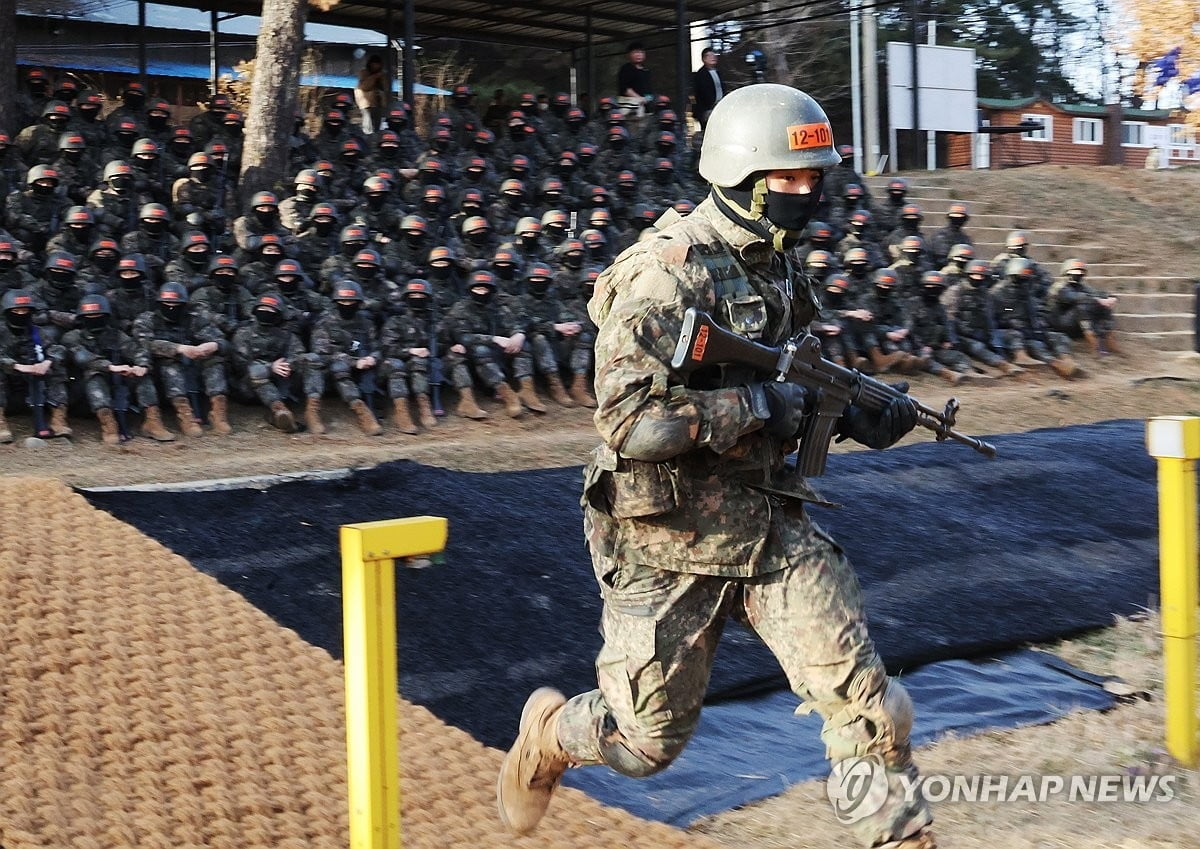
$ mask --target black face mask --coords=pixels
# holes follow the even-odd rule
[[[583,263],[583,256],[575,253],[569,253],[563,256],[563,264],[572,269],[580,269]]]
[[[525,136],[525,131],[523,127],[511,127],[509,130],[509,138],[516,141],[522,140]]]
[[[565,180],[570,178],[575,168],[574,164],[568,163],[561,163],[556,166],[556,173]]]
[[[919,264],[921,254],[904,251],[902,254],[902,258],[906,261],[914,265]]]
[[[126,106],[133,110],[141,110],[145,102],[145,98],[143,95],[134,93],[128,93],[121,98]]]
[[[468,235],[468,239],[474,246],[483,246],[489,243],[489,233],[485,231],[483,232],[472,233]]]
[[[206,169],[196,169],[190,171],[190,178],[194,181],[202,184],[206,184],[210,182],[212,177],[211,169],[204,168]]]
[[[616,152],[622,152],[626,146],[626,141],[623,139],[611,139],[609,142],[609,148]]]
[[[939,303],[942,292],[941,288],[933,287],[926,288],[923,288],[921,297],[923,302],[928,305],[933,305]]]
[[[317,220],[313,222],[314,229],[317,234],[323,236],[327,236],[333,232],[334,222],[330,221],[323,221]]]
[[[631,225],[635,231],[641,232],[652,226],[654,222],[645,218],[636,218],[632,220]]]
[[[32,326],[33,318],[32,312],[21,314],[16,313],[9,310],[6,314],[6,320],[9,327],[18,332],[22,332],[27,330]]]
[[[428,298],[422,296],[410,297],[405,300],[410,310],[416,313],[425,313],[428,308]]]
[[[826,290],[823,300],[827,305],[834,307],[840,307],[845,300],[847,293],[843,290],[839,289],[835,291]]]
[[[184,258],[190,265],[196,268],[200,268],[207,264],[210,254],[209,250],[206,249],[202,251],[189,250],[184,252]]]
[[[99,316],[87,316],[82,319],[84,328],[93,333],[100,332],[107,328],[109,321],[107,316],[101,315]]]
[[[665,185],[670,183],[674,176],[672,171],[662,170],[656,170],[654,174],[654,178],[657,183],[661,185]]]
[[[354,241],[356,242],[343,242],[342,245],[343,252],[345,256],[351,258],[366,246],[365,242]]]
[[[5,272],[9,271],[15,267],[15,258],[7,256],[0,257],[0,272]]]
[[[442,205],[441,201],[432,202],[428,201],[424,201],[421,208],[426,218],[435,218],[440,216]]]
[[[798,231],[803,230],[811,219],[820,200],[820,186],[816,185],[809,194],[797,194],[767,191],[764,215],[772,224],[785,230]]]
[[[436,279],[443,280],[449,277],[450,273],[450,266],[446,265],[447,266],[432,266],[430,270],[431,276]]]
[[[949,221],[949,225],[951,229],[956,230],[960,230],[963,226],[965,222],[961,219],[955,218],[951,218]]]
[[[157,115],[152,114],[147,116],[147,124],[151,129],[160,130],[167,126],[167,116]]]
[[[902,191],[889,191],[888,194],[891,201],[895,205],[902,205],[906,195],[906,193]]]
[[[530,293],[537,298],[543,298],[549,290],[549,281],[541,280],[535,280],[533,281],[529,281],[528,285]]]
[[[589,166],[593,162],[595,158],[595,154],[579,154],[579,160],[582,166]]]
[[[405,233],[405,240],[410,248],[417,249],[421,248],[426,243],[426,236],[422,233]]]
[[[380,277],[382,273],[381,269],[373,266],[355,266],[355,273],[358,278],[364,281],[373,281]]]
[[[128,278],[124,277],[120,278],[122,288],[129,292],[141,292],[144,287],[144,278],[139,276],[137,277]]]
[[[378,210],[382,208],[385,202],[386,198],[384,195],[376,194],[369,194],[367,197],[367,205],[373,210]]]
[[[876,286],[875,288],[877,296],[880,298],[890,298],[892,289],[889,287]]]
[[[213,274],[211,278],[220,289],[227,292],[232,290],[236,284],[237,280],[236,275],[224,273]]]
[[[287,295],[295,294],[299,287],[299,280],[289,277],[275,278],[277,285],[281,292]]]
[[[619,185],[617,191],[619,196],[626,199],[631,199],[636,197],[637,191],[637,187],[633,185],[626,185]]]
[[[279,312],[275,310],[262,309],[254,311],[253,316],[256,322],[260,325],[266,327],[276,327],[283,323],[283,315]]]
[[[258,260],[265,263],[269,266],[272,266],[283,258],[282,252],[277,250],[271,251],[264,250],[259,252]]]
[[[254,210],[254,215],[256,220],[260,226],[267,228],[273,227],[277,219],[277,212],[273,210],[268,211]]]
[[[77,149],[69,149],[63,151],[63,157],[70,165],[76,165],[82,160],[84,151]]]
[[[486,156],[490,154],[492,147],[491,143],[476,141],[474,144],[474,149],[482,155]]]
[[[601,245],[594,246],[589,246],[587,249],[589,256],[595,261],[599,261],[603,260],[605,253],[605,248]]]
[[[431,144],[431,148],[438,153],[446,153],[450,148],[450,142],[446,139],[434,139]]]
[[[73,272],[54,270],[49,270],[45,272],[45,277],[49,284],[56,288],[66,288],[72,285],[75,280],[75,275]]]
[[[157,236],[166,232],[167,226],[167,222],[159,219],[153,219],[149,220],[143,220],[141,224],[143,231],[152,236]]]
[[[527,251],[533,251],[537,246],[539,242],[539,236],[535,234],[536,235],[527,235],[521,236],[520,241],[522,248]]]
[[[486,305],[491,302],[494,292],[490,288],[485,292],[481,293],[473,291],[470,292],[470,296],[473,302],[480,305]]]
[[[1067,276],[1069,284],[1080,289],[1084,284],[1084,275],[1079,275],[1071,274]]]
[[[525,201],[521,196],[511,195],[505,195],[504,200],[508,208],[515,211],[523,210],[525,206]]]
[[[498,278],[504,281],[513,281],[515,274],[515,267],[511,265],[493,265],[493,271]]]
[[[354,319],[360,309],[360,304],[356,303],[349,304],[337,303],[336,308],[340,318],[347,321]]]
[[[160,312],[164,319],[169,323],[175,324],[180,322],[185,315],[186,306],[182,304],[162,303],[160,306]]]
[[[43,197],[47,197],[51,196],[55,193],[56,187],[54,186],[49,186],[36,183],[31,187],[34,194]]]
[[[90,107],[86,108],[82,107],[78,107],[78,116],[88,122],[94,122],[98,116],[100,111],[99,107]]]
[[[989,284],[988,278],[967,277],[968,281],[973,287],[980,288],[987,288]]]
[[[106,273],[112,272],[116,268],[119,258],[115,255],[99,254],[93,256],[91,260],[92,265],[97,268]]]
[[[868,273],[868,268],[866,264],[853,264],[848,266],[848,274],[855,279],[862,279],[866,277]]]
[[[311,202],[317,197],[318,193],[315,187],[306,185],[301,187],[296,187],[296,196],[303,202]]]

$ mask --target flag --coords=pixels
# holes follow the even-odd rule
[[[1197,72],[1195,75],[1183,81],[1183,85],[1185,88],[1188,95],[1192,95],[1200,93],[1200,72]]]
[[[1182,50],[1180,46],[1169,51],[1162,57],[1150,63],[1150,69],[1155,72],[1154,85],[1161,86],[1178,75],[1177,63]]]

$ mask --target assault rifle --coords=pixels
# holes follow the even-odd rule
[[[801,436],[797,469],[805,478],[824,474],[830,440],[846,407],[852,403],[869,411],[879,411],[894,399],[905,395],[901,391],[853,369],[846,368],[823,358],[817,338],[805,330],[776,349],[747,339],[718,326],[707,313],[690,307],[685,313],[683,325],[671,363],[672,368],[685,376],[705,366],[727,364],[748,366],[760,372],[773,374],[776,380],[794,382],[819,392],[814,416],[809,416]],[[954,430],[959,403],[952,397],[941,412],[913,400],[917,410],[917,423],[934,432],[937,441],[952,440],[969,446],[989,457],[995,457],[996,449],[991,444]]]
[[[437,293],[432,291],[429,298],[429,313],[427,317],[429,361],[428,375],[430,399],[433,414],[437,417],[445,416],[445,412],[441,402],[441,391],[445,381],[443,364],[439,354],[438,335],[440,330],[439,325],[439,312],[437,304]]]

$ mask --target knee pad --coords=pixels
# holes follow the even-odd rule
[[[827,719],[821,735],[827,747],[827,756],[834,761],[876,753],[890,766],[905,766],[910,759],[909,740],[913,724],[913,704],[905,688],[896,680],[887,677],[881,666],[875,666],[861,672],[854,679],[847,695],[848,703]]]
[[[634,778],[644,778],[655,774],[667,768],[681,753],[690,735],[653,734],[632,738],[615,729],[610,731],[607,723],[599,741],[599,749],[606,764],[623,775]]]

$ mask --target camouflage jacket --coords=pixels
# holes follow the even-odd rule
[[[229,343],[205,311],[190,305],[182,320],[176,323],[168,322],[157,309],[150,310],[138,316],[133,325],[133,335],[136,341],[154,357],[173,359],[179,357],[178,349],[180,345],[199,345],[210,341],[218,344],[217,355],[226,355],[229,350]]]
[[[342,319],[334,307],[315,326],[312,333],[312,350],[327,363],[338,361],[352,361],[369,356],[379,360],[382,356],[378,337],[374,328],[374,321],[366,309],[362,309],[350,320]]]
[[[113,325],[99,332],[83,328],[74,329],[65,335],[62,344],[67,350],[74,365],[88,378],[94,375],[108,377],[110,365],[131,365],[149,367],[152,362],[149,353],[137,344],[133,338]]]
[[[789,501],[820,500],[803,479],[785,471],[784,458],[796,445],[761,430],[767,412],[753,409],[748,383],[768,377],[738,367],[722,366],[701,369],[686,379],[670,367],[686,308],[697,307],[727,326],[726,301],[718,292],[746,288],[761,301],[764,323],[759,341],[776,345],[808,325],[819,309],[808,279],[794,276],[787,260],[756,235],[724,217],[710,197],[685,219],[669,210],[655,235],[626,250],[600,277],[588,309],[598,328],[595,348],[597,409],[595,420],[603,441],[585,472],[585,523],[590,545],[598,554],[675,571],[735,577],[765,574],[794,564],[817,539],[795,533],[806,520],[784,507]]]
[[[303,341],[284,324],[276,327],[261,326],[257,321],[251,321],[238,328],[233,337],[232,343],[235,359],[243,369],[256,362],[268,364],[282,358],[293,364],[299,362],[305,353]]]

